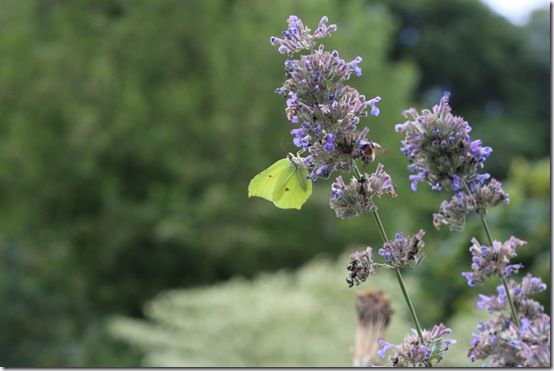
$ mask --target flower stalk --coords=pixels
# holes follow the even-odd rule
[[[504,286],[506,293],[506,297],[509,304],[512,319],[514,323],[517,327],[520,327],[520,323],[508,286],[507,282],[505,277],[501,277],[502,285]],[[484,213],[478,213],[483,228],[489,244],[491,247],[493,244],[493,240],[491,232],[487,222],[485,218]],[[464,182],[465,189],[469,195],[471,195],[471,191],[469,187]]]
[[[435,191],[447,190],[455,192],[452,198],[441,203],[439,211],[433,214],[433,224],[438,229],[444,224],[452,231],[464,230],[466,216],[475,213],[479,216],[488,242],[482,245],[477,238],[472,238],[469,250],[472,258],[471,271],[462,273],[469,286],[473,287],[491,278],[500,278],[502,284],[497,287],[497,295],[488,296],[480,294],[476,305],[478,309],[491,313],[490,319],[479,323],[470,343],[468,357],[471,361],[486,360],[485,366],[500,367],[543,367],[550,364],[550,317],[544,313],[543,305],[527,296],[546,290],[546,285],[538,278],[528,273],[520,283],[506,278],[524,268],[521,263],[511,263],[511,259],[517,255],[516,250],[527,243],[513,236],[504,242],[494,240],[485,218],[487,208],[509,203],[509,196],[504,191],[500,182],[481,170],[493,149],[482,145],[480,140],[472,140],[470,136],[471,126],[460,116],[453,116],[449,102],[449,93],[445,93],[438,104],[431,109],[425,109],[419,112],[413,108],[405,111],[406,122],[397,125],[396,130],[404,135],[402,151],[408,158],[412,190],[416,190],[418,182],[425,182]]]
[[[424,340],[420,324],[413,305],[407,292],[401,273],[399,268],[396,268],[395,273],[397,279],[405,300],[407,304],[413,321],[417,332],[421,342],[424,342]]]
[[[411,317],[417,332],[419,338],[422,343],[424,342],[421,326],[418,319],[415,309],[409,296],[399,267],[395,268],[395,269],[395,274],[405,300],[410,312]],[[387,244],[390,243],[381,219],[378,210],[372,212],[373,215],[383,242]],[[361,180],[362,174],[359,169],[355,164],[353,168],[357,175]]]
[[[442,324],[433,327],[430,331],[422,329],[402,278],[401,269],[419,263],[425,233],[422,229],[410,236],[399,231],[392,240],[388,239],[379,215],[376,199],[385,196],[396,197],[396,186],[382,164],[378,164],[372,174],[362,173],[357,166],[359,160],[366,166],[375,162],[375,153],[381,146],[368,138],[369,129],[360,124],[360,119],[369,115],[378,117],[380,110],[377,105],[382,99],[378,96],[368,99],[346,83],[352,75],[361,76],[362,72],[360,65],[362,58],[358,56],[349,62],[340,57],[337,50],[327,51],[322,43],[318,45],[318,40],[327,37],[337,29],[336,25],[328,25],[328,18],[323,16],[313,33],[298,17],[291,15],[288,19],[288,29],[282,32],[283,37],[271,37],[270,42],[279,48],[279,52],[286,55],[285,68],[286,81],[275,91],[286,99],[286,117],[295,126],[291,131],[293,145],[300,149],[297,155],[308,174],[307,178],[313,182],[329,178],[333,172],[347,172],[353,175],[350,180],[338,176],[331,187],[329,205],[339,219],[347,219],[357,217],[367,213],[373,214],[384,244],[379,250],[385,264],[373,263],[371,246],[351,254],[346,282],[349,287],[358,286],[374,273],[377,266],[393,269],[413,320],[415,327],[399,346],[387,343],[379,343],[384,347],[377,353],[383,358],[388,348],[394,351],[389,358],[390,365],[400,367],[407,365],[430,368],[433,361],[440,362],[449,345],[456,341],[443,338],[452,332]],[[472,149],[480,151],[479,145],[474,143]]]
[[[506,297],[509,304],[512,319],[514,323],[517,327],[520,327],[520,323],[508,286],[507,282],[505,277],[501,277],[501,280],[506,292]],[[492,247],[493,241],[490,230],[485,218],[482,214],[479,214],[480,219],[489,243]]]
[[[414,307],[406,289],[404,281],[399,267],[395,269],[395,274],[405,300],[408,307],[415,327],[421,342],[424,342],[424,340],[420,324]],[[384,243],[389,243],[389,241],[379,214],[377,210],[372,213],[375,220]]]

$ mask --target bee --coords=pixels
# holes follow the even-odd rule
[[[379,144],[371,141],[368,142],[361,146],[362,152],[362,160],[366,165],[370,164],[374,161],[377,154],[385,154],[386,152]]]

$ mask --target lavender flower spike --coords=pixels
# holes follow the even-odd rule
[[[424,342],[422,343],[418,337],[416,331],[412,328],[412,333],[405,338],[402,344],[396,345],[380,340],[380,344],[382,348],[378,351],[378,355],[382,358],[384,358],[388,350],[392,350],[393,354],[388,359],[390,366],[397,367],[427,367],[434,362],[440,362],[451,344],[455,344],[457,341],[450,339],[444,339],[443,337],[451,334],[451,330],[442,324],[434,326],[431,331],[423,330],[423,336]]]
[[[519,339],[516,344],[517,354],[521,358],[522,362],[521,366],[526,367],[550,367],[550,316],[543,314],[531,320],[522,321],[522,326],[516,330],[519,336]]]
[[[323,45],[316,45],[316,40],[326,36],[336,29],[335,25],[327,26],[327,18],[323,17],[316,31],[312,34],[295,15],[288,19],[289,27],[284,33],[284,38],[271,38],[272,43],[279,46],[279,52],[287,54],[289,58],[285,62],[285,82],[276,91],[286,98],[286,117],[295,127],[291,130],[293,144],[308,154],[303,160],[309,171],[309,178],[313,181],[328,177],[335,171],[350,171],[354,160],[360,159],[367,164],[373,161],[373,157],[367,156],[368,146],[377,145],[366,138],[369,130],[365,128],[358,128],[361,118],[371,115],[376,116],[380,113],[377,105],[381,98],[367,99],[356,90],[344,83],[353,75],[360,76],[362,58],[358,56],[349,62],[340,57],[338,51],[326,51]],[[304,50],[308,53],[292,59],[295,54]]]
[[[310,29],[304,25],[300,19],[294,15],[288,17],[288,29],[282,32],[283,38],[271,37],[270,41],[272,45],[279,45],[279,52],[282,54],[286,54],[291,55],[304,49],[309,49],[315,47],[315,40],[323,38],[331,34],[331,32],[336,31],[336,25],[327,25],[328,20],[326,16],[322,17],[315,32],[312,34]]]
[[[506,291],[503,285],[497,287],[498,295],[488,297],[481,294],[476,306],[482,310],[486,310],[493,314],[489,320],[479,323],[471,341],[468,356],[472,361],[485,360],[484,366],[495,367],[550,367],[550,317],[544,313],[544,307],[527,295],[545,290],[546,286],[540,279],[527,274],[519,284],[512,280],[508,284],[509,289],[520,317],[521,326],[517,326],[513,323],[511,318],[504,314],[508,307]]]
[[[422,229],[420,231],[408,238],[402,233],[397,233],[394,240],[385,244],[379,251],[379,255],[383,256],[386,262],[390,265],[396,268],[401,268],[409,266],[421,260],[420,256],[420,252],[424,245],[422,238],[426,234]]]
[[[529,272],[520,283],[510,280],[508,286],[512,298],[517,312],[523,317],[532,318],[544,312],[544,307],[538,302],[527,296],[546,290],[546,285],[537,277],[533,277]],[[477,308],[481,310],[485,310],[490,313],[501,312],[507,309],[508,305],[506,291],[504,285],[497,286],[497,295],[487,296],[480,294],[476,304]]]
[[[456,193],[450,201],[443,201],[440,206],[439,212],[433,214],[433,223],[436,229],[439,229],[442,224],[447,225],[450,230],[462,230],[465,225],[465,220],[467,215],[473,212],[484,215],[488,206],[495,206],[501,203],[506,204],[510,203],[508,194],[503,191],[501,183],[497,179],[492,179],[487,183],[479,184],[471,183],[470,188],[471,194],[460,192]]]
[[[402,141],[402,152],[408,157],[409,169],[414,175],[410,176],[412,183],[412,190],[416,189],[419,182],[426,182],[434,190],[439,191],[443,189],[452,190],[457,192],[461,190],[464,183],[468,184],[483,179],[477,176],[493,149],[481,146],[481,141],[472,141],[470,135],[471,127],[463,118],[452,114],[449,104],[449,93],[445,93],[438,104],[431,110],[426,109],[419,112],[413,108],[405,111],[404,116],[408,119],[404,123],[396,125],[395,130],[406,136]]]
[[[361,179],[352,178],[349,184],[346,184],[341,176],[337,177],[336,181],[332,184],[330,202],[330,206],[339,218],[344,219],[352,218],[360,215],[366,212],[371,212],[378,209],[374,201],[375,196],[380,198],[385,194],[396,198],[396,187],[388,173],[385,172],[382,164],[379,163],[374,173],[370,175],[364,174]]]
[[[527,243],[512,236],[509,240],[503,243],[494,240],[492,246],[481,245],[476,238],[472,238],[472,245],[469,250],[472,256],[472,272],[465,272],[461,274],[467,279],[469,286],[473,286],[484,281],[490,276],[508,277],[513,273],[517,273],[519,269],[524,266],[521,264],[509,264],[509,259],[517,255],[514,249],[523,246]]]

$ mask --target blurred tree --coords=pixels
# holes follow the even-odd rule
[[[278,210],[265,201],[246,199],[249,178],[285,154],[281,145],[291,150],[288,122],[284,118],[284,101],[272,91],[282,83],[284,58],[269,43],[269,37],[285,28],[287,15],[296,13],[312,26],[325,14],[341,30],[329,40],[328,47],[339,49],[345,58],[364,57],[364,76],[354,83],[367,96],[382,95],[384,115],[372,123],[376,128],[386,123],[387,133],[375,139],[397,143],[390,124],[408,101],[416,75],[408,63],[389,64],[386,57],[393,26],[384,8],[334,0],[315,2],[280,1],[269,6],[266,1],[122,1],[27,1],[5,0],[0,18],[0,93],[2,122],[0,140],[0,231],[4,241],[5,280],[0,295],[21,311],[6,311],[0,318],[5,335],[0,344],[0,361],[9,366],[125,366],[137,361],[133,354],[121,353],[121,347],[102,334],[103,316],[114,313],[140,316],[143,302],[163,289],[211,283],[238,274],[250,276],[259,271],[298,266],[320,252],[337,255],[352,238],[342,232],[327,205],[328,184],[322,183],[303,213]],[[6,279],[14,270],[22,279]],[[358,229],[358,235],[368,239],[366,231]]]
[[[549,59],[549,17],[547,8],[535,12],[527,26],[523,28],[513,25],[478,0],[454,0],[437,2],[432,0],[394,1],[377,0],[377,2],[386,4],[400,24],[394,39],[396,44],[390,49],[393,60],[412,60],[422,73],[417,89],[417,99],[431,105],[438,101],[444,90],[451,90],[453,110],[463,116],[471,123],[480,138],[503,156],[492,156],[488,166],[498,177],[504,177],[513,158],[517,156],[524,156],[531,159],[541,159],[549,150],[550,87],[548,83],[550,74]]]

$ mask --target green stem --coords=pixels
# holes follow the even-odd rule
[[[520,327],[520,323],[518,319],[517,313],[506,281],[504,277],[501,277],[501,280],[506,292],[506,294],[510,308],[512,320],[517,327]],[[492,247],[493,243],[493,239],[491,234],[490,229],[483,214],[478,213],[484,230],[490,246]],[[471,195],[471,191],[464,181],[464,185],[468,195]]]
[[[414,307],[406,290],[404,282],[399,268],[396,268],[395,273],[397,279],[399,284],[405,300],[407,304],[418,335],[422,344],[424,340],[420,324],[417,317]]]
[[[512,319],[514,323],[518,328],[520,325],[515,307],[505,278],[503,276],[501,279],[504,287],[510,308]],[[489,243],[491,247],[493,245],[493,241],[489,227],[483,215],[479,213],[479,216]]]
[[[505,278],[503,276],[502,279],[502,283],[505,289],[511,312],[512,318],[514,322],[518,328],[520,327],[520,323],[517,314],[511,295],[510,295],[508,286]]]
[[[479,215],[482,225],[488,240],[489,243],[492,247],[493,241],[493,239],[488,225],[483,215],[479,213],[478,215]]]
[[[363,175],[362,174],[357,165],[354,161],[352,166],[356,174],[356,176],[360,179],[361,179]]]
[[[389,240],[387,236],[383,225],[379,214],[377,210],[372,212],[373,215],[377,224],[379,231],[384,242],[388,244]]]
[[[395,268],[395,274],[402,292],[405,300],[407,304],[418,335],[422,344],[424,340],[420,324],[417,317],[416,312],[409,296],[406,289],[405,284],[403,279],[399,268]],[[378,211],[373,211],[373,215],[377,224],[379,231],[384,242],[388,243],[389,241],[379,215]]]
[[[403,278],[401,272],[399,268],[395,268],[395,274],[403,295],[408,307],[419,338],[422,344],[425,343],[422,332],[421,327],[415,309],[409,296],[407,292]],[[385,243],[389,243],[389,240],[387,236],[383,225],[381,219],[377,210],[372,213],[373,214],[381,236]],[[358,178],[361,179],[363,175],[357,166],[356,162],[354,162],[352,167]],[[428,361],[427,366],[432,368],[432,364]]]

